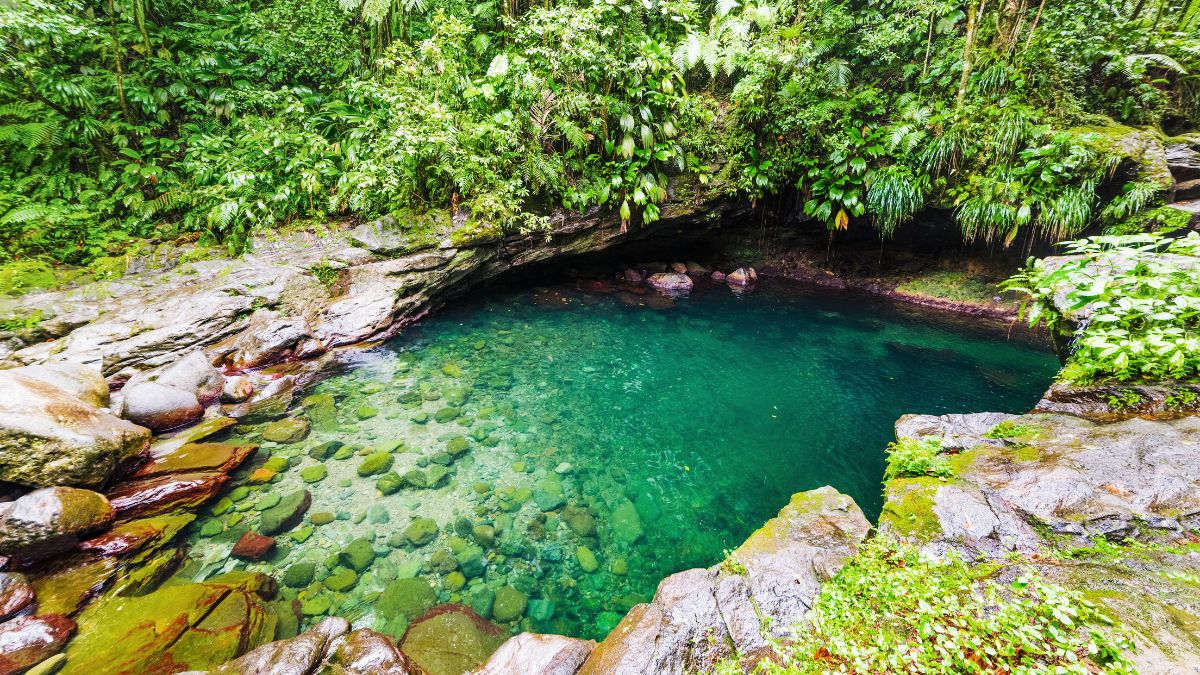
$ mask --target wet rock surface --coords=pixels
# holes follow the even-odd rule
[[[0,554],[29,558],[44,557],[73,547],[82,536],[107,526],[114,519],[114,508],[104,496],[89,490],[67,487],[49,487],[32,491],[12,502],[0,504]]]
[[[63,366],[47,368],[41,366],[0,370],[0,479],[29,486],[70,485],[86,487],[99,486],[111,477],[119,468],[144,451],[150,439],[150,430],[121,419],[95,406],[101,400],[99,376],[93,369],[88,376],[85,369],[76,368],[72,378],[65,378]]]
[[[60,615],[49,614],[40,616],[19,617],[0,624],[0,673],[20,673],[54,655],[68,640],[75,628],[75,621]]]
[[[596,642],[557,635],[523,633],[508,640],[492,655],[484,666],[477,671],[477,675],[572,675],[578,671],[595,647]]]

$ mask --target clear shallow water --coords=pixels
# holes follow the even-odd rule
[[[739,297],[723,287],[704,287],[670,307],[658,296],[580,292],[569,286],[509,292],[445,310],[387,345],[363,354],[361,367],[318,384],[300,409],[314,424],[308,439],[291,445],[264,441],[255,464],[237,473],[239,486],[266,461],[291,464],[271,483],[235,491],[235,498],[192,527],[193,561],[184,572],[197,578],[236,567],[262,568],[280,577],[295,563],[309,563],[315,577],[298,574],[284,594],[301,601],[311,621],[324,610],[400,636],[408,620],[432,602],[461,602],[498,621],[525,607],[511,628],[601,638],[631,605],[647,600],[662,577],[685,568],[712,565],[782,507],[792,493],[828,484],[853,496],[872,519],[879,513],[885,447],[900,414],[1028,410],[1059,366],[1048,350],[1010,342],[929,316],[830,291],[808,291],[775,281]],[[312,509],[266,564],[230,560],[230,545],[274,499],[300,489],[312,492]],[[391,477],[359,476],[367,454],[389,450]],[[375,555],[369,566],[348,575],[361,561],[337,554],[364,537]],[[320,462],[310,450],[329,440],[346,446]],[[416,518],[433,519],[439,532],[430,538],[411,526]],[[236,438],[259,442],[263,427],[238,427]]]

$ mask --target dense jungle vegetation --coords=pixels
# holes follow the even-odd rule
[[[338,217],[376,217],[399,210],[468,209],[476,221],[503,228],[542,228],[551,209],[609,208],[632,226],[655,220],[673,179],[754,198],[798,189],[805,211],[832,229],[870,227],[887,237],[922,207],[951,208],[966,237],[1019,246],[1035,237],[1058,240],[1098,224],[1117,225],[1154,208],[1168,187],[1153,175],[1116,176],[1122,125],[1179,133],[1194,130],[1200,117],[1200,3],[1196,0],[637,0],[484,0],[0,0],[0,264],[103,261],[142,240],[188,236],[239,251],[252,231]]]

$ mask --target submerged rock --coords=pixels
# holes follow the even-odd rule
[[[385,588],[376,603],[375,610],[386,618],[404,617],[411,621],[430,609],[436,604],[437,595],[433,588],[422,578],[406,578],[394,581]]]
[[[300,523],[311,504],[311,494],[306,490],[301,490],[289,494],[280,499],[279,503],[263,511],[260,516],[260,530],[263,534],[275,535],[291,529]]]
[[[503,631],[462,605],[442,605],[413,622],[405,635],[400,649],[420,668],[431,675],[448,675],[469,672],[481,666],[504,641]]]
[[[522,618],[528,606],[527,596],[519,590],[511,586],[505,586],[497,590],[492,610],[493,619],[504,624]]]
[[[251,561],[259,561],[265,559],[275,547],[275,539],[252,531],[246,531],[237,541],[231,551],[233,557]]]
[[[413,520],[405,530],[405,538],[414,546],[420,547],[430,543],[437,535],[440,529],[434,519],[421,517]]]
[[[310,429],[310,423],[305,418],[286,418],[271,423],[263,430],[262,439],[283,444],[291,444],[301,442],[308,436]]]
[[[0,371],[0,480],[38,487],[50,485],[99,486],[111,477],[117,469],[144,451],[150,441],[150,431],[97,408],[100,387],[108,388],[98,371],[85,369],[65,370],[59,367],[31,366]]]

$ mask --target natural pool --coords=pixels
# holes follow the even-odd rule
[[[385,346],[362,353],[360,367],[317,384],[292,414],[312,422],[308,438],[291,444],[262,440],[265,424],[236,426],[233,438],[262,443],[256,460],[238,472],[224,498],[193,525],[191,561],[181,573],[198,579],[234,568],[265,569],[281,580],[286,599],[297,600],[309,620],[336,613],[400,638],[408,622],[436,603],[458,601],[511,628],[602,638],[632,605],[648,599],[663,576],[691,567],[712,565],[782,507],[792,493],[828,484],[853,496],[873,520],[880,508],[884,452],[896,418],[906,412],[1026,411],[1037,399],[1059,366],[1049,351],[923,313],[908,311],[853,295],[769,281],[743,296],[717,285],[700,284],[690,297],[672,301],[596,283],[502,292],[444,310]],[[260,564],[232,559],[229,550],[243,531],[274,521],[302,489],[311,492],[311,506],[301,521],[282,524],[273,556]]]

